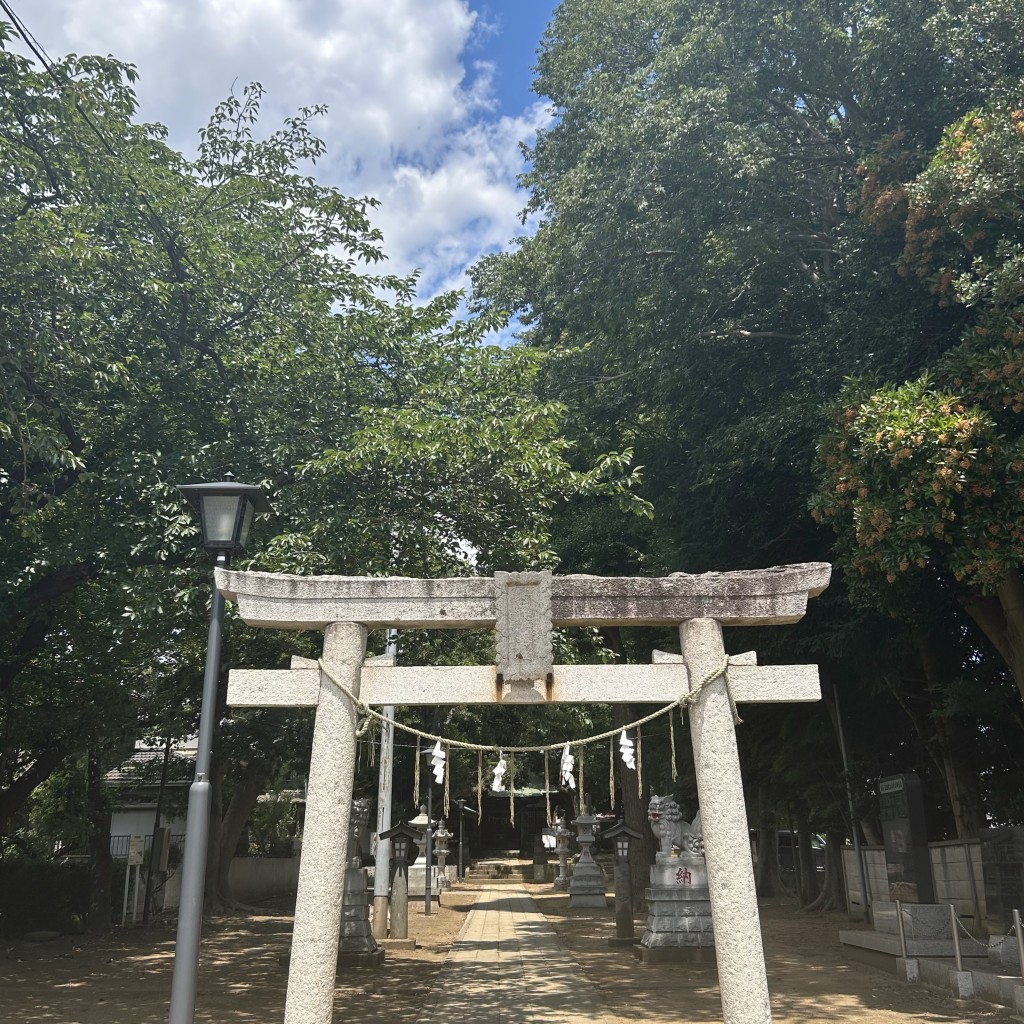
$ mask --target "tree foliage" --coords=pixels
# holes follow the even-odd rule
[[[736,568],[833,557],[833,537],[807,513],[841,501],[875,503],[862,515],[844,506],[835,557],[839,567],[831,592],[810,611],[813,627],[751,638],[772,659],[808,655],[821,664],[823,677],[906,714],[889,746],[919,766],[933,744],[941,777],[958,831],[966,835],[979,819],[960,807],[966,770],[953,755],[966,743],[985,744],[1009,720],[1001,699],[966,723],[956,694],[971,671],[1004,689],[1009,678],[968,618],[1006,646],[1006,614],[977,591],[962,606],[937,576],[931,553],[951,549],[935,532],[942,513],[972,505],[974,548],[957,556],[973,580],[1014,562],[1017,360],[1013,353],[1017,223],[1016,90],[1022,72],[1019,5],[998,0],[967,4],[922,0],[775,5],[711,0],[566,0],[556,11],[539,50],[535,90],[552,101],[555,119],[528,150],[527,209],[541,224],[513,253],[486,258],[474,271],[476,301],[518,313],[526,343],[551,354],[542,379],[545,394],[572,402],[571,428],[584,444],[635,450],[655,517],[646,529],[606,530],[585,503],[559,523],[557,538],[564,566],[648,572]],[[853,562],[869,564],[884,588],[888,574],[919,571],[929,585],[851,605],[866,581]],[[888,542],[853,546],[905,500],[905,468],[913,471],[914,515],[886,527]],[[842,470],[821,493],[816,443],[836,417],[835,433],[821,451]],[[748,741],[762,777],[772,771],[772,729]],[[852,738],[856,762],[879,764],[866,734]],[[955,649],[926,642],[938,620],[949,624]],[[888,449],[898,430],[921,443]],[[810,742],[802,769],[815,779]],[[599,539],[614,537],[607,558]]]
[[[137,736],[185,736],[195,729],[209,579],[194,523],[174,485],[233,473],[266,488],[277,515],[255,531],[248,563],[281,571],[447,575],[550,563],[551,510],[569,496],[582,493],[629,505],[635,477],[628,451],[576,463],[561,430],[565,405],[535,400],[532,385],[543,361],[536,353],[505,351],[485,342],[494,316],[459,320],[454,294],[418,303],[414,279],[382,273],[381,238],[370,222],[374,200],[348,197],[308,173],[326,149],[312,127],[322,108],[307,107],[267,134],[259,126],[261,87],[252,85],[217,106],[189,160],[166,145],[164,128],[135,121],[134,68],[110,58],[68,56],[44,74],[4,47],[0,33],[0,514],[0,712],[0,821],[15,829],[33,790],[62,763],[88,750],[95,764],[116,764]],[[220,740],[225,807],[232,789],[273,780],[282,763],[273,717],[252,715]],[[246,630],[234,622],[227,632],[224,664],[275,664],[289,649],[309,653],[304,639]]]
[[[971,111],[948,126],[926,170],[903,186],[904,272],[925,282],[939,304],[960,309],[965,323],[954,344],[915,379],[876,390],[851,388],[834,427],[820,442],[821,485],[813,500],[814,514],[834,525],[838,553],[865,599],[881,600],[897,610],[907,590],[907,575],[955,586],[968,612],[1004,660],[1024,697],[1024,485],[1024,285],[1024,212],[1017,183],[1024,168],[1024,113],[1019,102],[1001,94],[985,107]]]

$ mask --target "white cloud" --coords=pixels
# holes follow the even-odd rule
[[[168,125],[172,145],[189,152],[216,101],[256,79],[265,87],[263,126],[268,133],[299,106],[326,102],[331,110],[319,127],[330,151],[317,176],[353,195],[374,194],[383,205],[373,218],[384,234],[392,269],[402,273],[421,266],[423,298],[448,286],[464,284],[463,269],[483,252],[503,247],[518,230],[517,215],[524,201],[514,185],[522,164],[518,143],[546,118],[539,104],[512,116],[496,117],[492,87],[493,65],[465,58],[474,32],[491,33],[493,26],[480,25],[464,0],[120,0],[37,0],[24,17],[52,57],[67,52],[112,54],[139,67],[140,117]]]

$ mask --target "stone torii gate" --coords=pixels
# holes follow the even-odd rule
[[[496,573],[493,578],[312,577],[216,569],[216,585],[226,599],[237,601],[241,618],[249,625],[290,630],[324,629],[323,671],[309,659],[294,659],[290,671],[232,670],[227,701],[231,707],[311,706],[316,712],[284,1024],[330,1024],[332,1019],[347,839],[356,755],[357,707],[331,677],[363,701],[375,705],[583,702],[670,703],[726,664],[726,671],[704,687],[689,715],[702,820],[724,1021],[728,1024],[767,1024],[771,1014],[730,693],[736,703],[815,701],[821,698],[816,665],[759,667],[752,652],[726,659],[721,626],[787,624],[801,619],[808,600],[827,587],[832,567],[825,563],[809,563],[759,570],[648,578],[616,578],[538,573]],[[496,628],[496,666],[399,667],[365,661],[368,628]],[[679,627],[682,655],[659,655],[652,665],[554,665],[552,654],[552,626],[671,625]]]

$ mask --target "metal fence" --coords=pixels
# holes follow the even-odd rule
[[[110,840],[110,847],[111,855],[114,859],[127,860],[129,853],[131,835],[111,835]],[[171,845],[172,851],[176,849],[179,853],[183,850],[185,837],[184,833],[171,835]],[[144,836],[145,842],[145,855],[148,856],[152,845],[152,834]]]

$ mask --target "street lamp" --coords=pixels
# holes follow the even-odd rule
[[[632,902],[631,870],[629,860],[631,842],[641,840],[642,833],[626,825],[621,819],[612,827],[604,830],[604,835],[613,841],[615,850],[614,884],[615,890],[616,935],[608,939],[609,945],[624,944],[632,945],[635,941]]]
[[[390,938],[408,940],[408,864],[418,856],[417,842],[420,838],[420,833],[408,824],[403,822],[378,834],[378,840],[389,841],[395,870],[391,883],[390,904]]]
[[[213,587],[194,779],[189,791],[177,934],[169,1016],[169,1024],[193,1024],[197,984],[211,796],[210,768],[224,610],[223,596]],[[177,488],[200,516],[203,546],[212,553],[216,566],[227,567],[232,555],[244,548],[254,514],[272,511],[259,487],[238,483],[229,472],[221,482],[183,485]]]
[[[464,820],[465,806],[466,802],[464,798],[461,798],[456,801],[459,809],[459,837],[458,852],[457,879],[461,882],[464,878]]]

